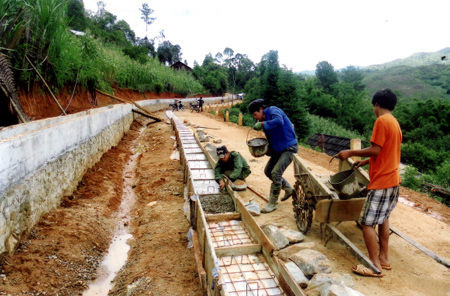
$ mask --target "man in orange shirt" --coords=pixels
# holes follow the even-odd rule
[[[359,150],[345,150],[336,155],[337,158],[344,160],[352,156],[365,157],[369,157],[369,159],[355,162],[356,167],[363,166],[369,163],[369,172],[370,182],[368,188],[369,192],[361,213],[360,220],[362,227],[364,240],[369,254],[369,258],[380,271],[383,269],[392,270],[388,256],[389,228],[389,218],[390,214],[398,202],[400,178],[399,169],[401,151],[402,133],[398,122],[395,117],[391,114],[397,102],[397,96],[389,89],[384,89],[374,94],[372,101],[374,112],[377,118],[375,122],[371,139],[371,146],[367,148]],[[366,276],[382,277],[383,275],[361,265],[351,268],[356,273]],[[378,225],[378,243],[375,226]]]

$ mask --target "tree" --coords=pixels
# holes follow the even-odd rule
[[[339,76],[341,81],[347,83],[352,84],[354,89],[358,91],[364,91],[365,87],[365,86],[362,82],[364,75],[362,70],[360,70],[353,66],[349,66],[342,70]]]
[[[208,92],[215,95],[223,95],[228,88],[228,76],[227,69],[223,66],[216,64],[211,54],[208,54],[205,58],[203,62],[202,67],[195,63],[194,64],[193,74],[195,78],[199,80]]]
[[[261,94],[267,105],[273,105],[273,103],[279,95],[278,92],[278,88],[277,84],[280,68],[278,60],[278,51],[271,50],[270,52],[264,55],[262,59],[260,64]]]
[[[315,74],[318,79],[320,84],[325,91],[329,93],[331,89],[331,85],[338,82],[338,79],[337,74],[334,70],[334,68],[331,64],[326,61],[320,61],[316,66],[316,70]]]
[[[148,25],[150,25],[157,19],[153,17],[151,17],[151,14],[153,14],[154,10],[150,8],[149,7],[147,3],[143,3],[142,6],[143,7],[139,9],[141,12],[141,19],[144,20],[144,21],[146,25],[146,36],[148,39]]]
[[[156,52],[153,40],[148,40],[147,37],[141,38],[143,39],[137,38],[137,39],[135,43],[138,46],[145,47],[147,50],[147,55],[154,57],[156,56]]]
[[[223,54],[219,52],[215,55],[215,57],[214,61],[219,64],[222,64],[223,58]]]
[[[306,109],[306,104],[301,99],[299,82],[295,74],[288,70],[284,69],[280,69],[277,83],[278,89],[278,98],[272,104],[282,109],[286,114],[294,125],[294,129],[299,139],[299,140],[304,139],[309,135],[310,124],[308,118],[308,113]]]
[[[237,70],[236,75],[236,87],[237,91],[243,90],[247,82],[251,80],[256,75],[255,70],[255,65],[245,54],[243,55],[238,53],[235,56]]]
[[[132,59],[136,60],[142,64],[145,64],[148,60],[148,48],[147,48],[144,46],[131,46],[131,45],[122,49],[123,53],[128,56]]]
[[[158,47],[157,52],[157,56],[161,63],[170,65],[176,62],[177,61],[181,60],[182,53],[181,52],[181,47],[178,45],[172,45],[170,41],[165,41]]]
[[[224,49],[223,54],[229,58],[226,59],[230,60],[233,57],[234,53],[234,51],[230,48],[228,47]]]
[[[67,16],[69,19],[69,27],[70,27],[75,30],[82,31],[86,30],[87,24],[87,18],[84,11],[84,3],[80,0],[69,0],[67,6]]]

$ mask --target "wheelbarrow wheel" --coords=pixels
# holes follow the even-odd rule
[[[301,186],[298,181],[295,184],[295,194],[292,199],[294,215],[296,220],[296,224],[299,231],[305,234],[308,232],[312,225],[313,211],[314,210],[313,206],[309,204],[302,186]]]

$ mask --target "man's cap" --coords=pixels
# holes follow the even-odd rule
[[[228,152],[227,148],[225,146],[221,146],[217,148],[216,151],[219,158],[224,158],[225,156]]]

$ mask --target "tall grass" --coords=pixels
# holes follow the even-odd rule
[[[188,73],[184,71],[176,71],[163,65],[156,59],[148,58],[147,63],[141,64],[124,55],[121,47],[102,43],[88,36],[78,37],[72,34],[67,26],[68,20],[66,16],[66,1],[60,0],[25,0],[21,1],[5,0],[0,3],[0,9],[3,13],[0,17],[0,33],[2,37],[6,36],[11,39],[9,31],[3,28],[15,28],[26,27],[19,37],[21,43],[12,54],[16,68],[27,68],[24,55],[28,55],[49,84],[56,90],[68,85],[72,85],[76,82],[86,88],[97,88],[110,93],[114,84],[119,87],[141,91],[170,92],[186,95],[205,92],[203,86]],[[22,71],[16,73],[23,85],[30,84],[39,79],[33,71]],[[4,37],[1,46],[5,46]],[[17,17],[22,10],[21,18]]]

